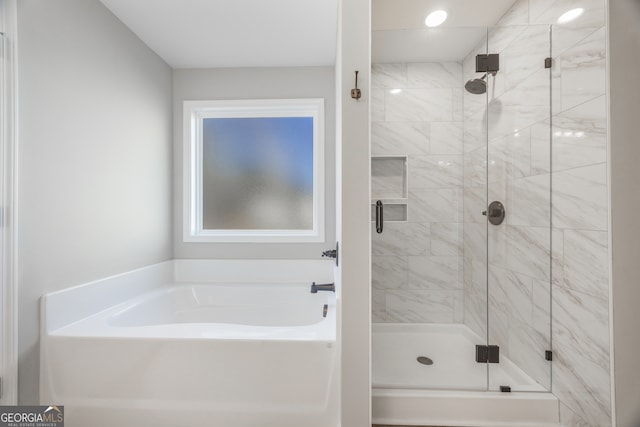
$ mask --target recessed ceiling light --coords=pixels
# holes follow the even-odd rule
[[[440,25],[446,20],[448,15],[446,11],[442,10],[437,10],[432,12],[426,17],[425,21],[425,25],[428,27],[435,27]]]
[[[584,12],[584,8],[576,8],[568,11],[563,14],[559,17],[557,23],[562,24],[567,23],[572,21],[579,17]]]

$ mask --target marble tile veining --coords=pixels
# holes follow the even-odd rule
[[[430,151],[430,124],[425,122],[390,123],[381,122],[379,123],[372,123],[371,135],[372,145],[372,155],[413,155],[428,154]]]
[[[489,182],[507,179],[515,179],[531,175],[531,128],[525,128],[492,141],[488,150],[488,166]]]
[[[462,88],[458,87],[452,89],[453,104],[452,109],[452,121],[462,121],[464,118],[464,93],[467,93]]]
[[[388,122],[407,122],[424,121],[428,122],[437,121],[453,121],[453,89],[407,89],[397,94],[385,95],[385,120]]]
[[[550,341],[551,333],[551,285],[548,281],[544,281],[533,279],[533,328],[542,336],[547,337]]]
[[[490,264],[489,269],[489,297],[491,306],[507,314],[509,319],[518,320],[528,325],[532,325],[533,313],[533,279],[524,275],[518,274],[510,270],[494,266]]]
[[[549,91],[550,83],[549,70],[541,69],[530,76],[521,83],[490,102],[488,116],[489,141],[500,138],[518,131],[550,117],[550,96]]]
[[[496,26],[489,28],[488,51],[493,52],[502,52],[527,29],[527,25],[503,25],[499,23]]]
[[[515,25],[529,24],[529,0],[517,0],[513,5],[503,16],[496,24],[500,26]]]
[[[408,238],[410,237],[408,228],[406,223],[386,222],[384,228],[384,232],[380,234],[373,232],[374,225],[372,223],[372,232],[371,236],[372,244],[372,254],[374,255],[397,255],[395,256],[406,254]]]
[[[549,121],[545,119],[545,121],[537,123],[531,126],[530,131],[530,147],[531,151],[530,155],[531,163],[531,175],[547,173],[551,171],[551,161],[552,139],[549,127]]]
[[[601,231],[573,230],[564,230],[564,262],[563,269],[564,277],[563,286],[573,290],[589,294],[604,300],[608,298],[608,291],[607,287],[608,275],[608,233]]]
[[[407,63],[408,87],[415,88],[454,88],[459,87],[462,79],[462,67],[461,63],[455,62],[448,62],[440,63],[433,62],[429,63]]]
[[[410,256],[427,255],[430,253],[431,240],[430,233],[431,223],[417,223],[404,223],[407,232],[406,241],[406,254]]]
[[[572,360],[578,357],[590,362],[594,367],[593,376],[599,371],[608,372],[610,368],[609,361],[609,333],[608,300],[556,286],[553,286],[553,303],[552,310],[554,318],[553,334],[554,346],[560,351],[566,355],[567,360]],[[608,393],[609,390],[601,389],[601,393]]]
[[[508,209],[507,223],[513,225],[539,227],[551,227],[551,178],[550,174],[545,174],[511,180],[508,188],[507,199],[505,203],[505,209]]]
[[[487,336],[487,305],[486,292],[478,291],[471,289],[465,288],[464,295],[464,321],[467,326],[480,336]]]
[[[455,295],[453,291],[411,290],[391,290],[387,292],[387,313],[388,321],[392,322],[419,323],[452,323],[454,319]],[[425,307],[430,307],[426,311]]]
[[[572,229],[585,229],[606,231],[608,226],[606,173],[606,164],[602,163],[585,167],[556,172],[553,176],[552,211],[554,227]]]
[[[377,289],[372,289],[372,316],[371,318],[372,322],[386,322],[386,291]]]
[[[385,94],[383,89],[371,89],[371,122],[380,122],[384,121],[384,102]]]
[[[414,256],[408,257],[409,279],[408,287],[414,289],[432,289],[445,290],[462,289],[462,257]]]
[[[451,256],[460,257],[463,253],[463,228],[462,223],[433,223],[431,226],[431,256]]]
[[[547,390],[551,390],[551,363],[544,358],[545,351],[551,348],[550,338],[548,334],[544,335],[539,333],[529,324],[517,320],[509,322],[508,335],[508,340],[509,358],[518,366],[525,367],[528,374]]]
[[[595,425],[588,422],[562,402],[560,402],[560,421],[562,426],[567,427],[600,427]]]
[[[458,155],[463,153],[463,142],[464,128],[462,122],[431,122],[430,143],[430,154],[451,154]]]
[[[583,419],[590,420],[594,426],[603,427],[611,426],[610,387],[609,370],[600,369],[598,365],[567,348],[563,348],[561,344],[556,344],[554,340],[553,385],[554,394],[559,398],[561,402],[577,414],[580,414]],[[585,372],[590,373],[585,376]]]
[[[551,272],[550,269],[550,232],[548,227],[535,227],[507,226],[507,264],[509,269],[531,277],[543,280],[549,280]]]
[[[550,33],[548,25],[529,25],[522,32],[513,42],[508,45],[501,54],[501,61],[504,65],[504,73],[506,81],[505,89],[508,90],[516,87],[522,83],[532,74],[544,69],[544,58],[550,57]]]
[[[408,265],[406,257],[396,256],[372,256],[372,285],[374,289],[385,290],[406,287],[408,280]]]
[[[464,154],[464,187],[477,187],[486,186],[487,180],[487,151],[486,146],[482,146],[474,150]]]
[[[554,171],[586,166],[605,162],[607,157],[606,100],[604,96],[600,96],[554,116],[552,132],[553,148],[552,158]]]
[[[469,186],[465,185],[463,192],[464,201],[463,210],[464,208],[463,217],[465,223],[477,223],[486,224],[486,217],[481,214],[486,208],[488,204],[487,201],[487,190],[486,185],[476,186]]]
[[[579,44],[566,50],[560,55],[561,73],[561,100],[562,110],[565,111],[580,104],[605,94],[606,84],[606,60],[605,56],[606,36],[605,28],[603,28],[593,33]]]
[[[452,189],[439,189],[437,190],[417,190],[409,192],[410,203],[409,206],[409,222],[456,222],[460,220],[461,212],[462,195],[460,190]]]
[[[501,349],[503,354],[508,356],[508,336],[510,321],[509,314],[499,309],[495,306],[491,304],[491,298],[490,301],[488,311],[488,342],[492,345],[498,345]]]
[[[460,188],[462,185],[462,156],[444,155],[431,155],[427,156],[416,156],[412,157],[409,172],[409,177],[410,189],[415,190],[433,189]]]
[[[371,87],[376,89],[380,88],[384,89],[393,88],[405,88],[408,86],[407,71],[407,64],[372,64],[371,76],[372,80]]]

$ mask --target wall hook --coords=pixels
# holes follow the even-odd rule
[[[357,88],[358,84],[358,75],[359,71],[356,70],[355,73],[355,88],[351,90],[351,96],[352,98],[357,100],[361,98],[361,90]]]

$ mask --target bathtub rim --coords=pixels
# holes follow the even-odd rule
[[[310,284],[314,280],[323,282],[334,280],[334,267],[331,260],[199,260],[173,259],[49,293],[42,296],[40,303],[40,338],[61,336],[91,337],[97,334],[82,331],[82,322],[98,322],[92,325],[108,332],[107,327],[98,320],[116,308],[129,301],[168,287],[196,285],[242,285],[254,281],[258,276],[265,286],[273,285]],[[318,341],[335,344],[338,334],[336,309],[340,287],[328,297],[329,312],[326,318],[315,324],[304,326],[293,326],[288,330],[282,327],[280,333],[261,337],[244,334],[240,337],[214,336],[202,332],[203,327],[195,326],[187,336],[176,328],[144,327],[131,327],[128,333],[101,333],[97,337],[129,337],[137,339],[204,339],[251,340]],[[322,333],[313,335],[312,331],[318,325],[323,327]],[[109,328],[126,328],[121,326],[109,326]],[[286,337],[289,332],[299,332],[295,334]],[[149,333],[151,328],[156,328],[155,333]],[[186,325],[203,325],[194,322]]]
[[[230,324],[238,324],[233,322],[166,322],[154,324],[127,324],[121,317],[131,316],[135,318],[135,314],[127,314],[137,309],[143,309],[156,298],[160,300],[169,297],[174,293],[177,293],[176,297],[180,297],[184,290],[195,288],[194,295],[201,295],[199,288],[223,288],[223,298],[218,306],[223,307],[246,306],[279,306],[284,303],[278,300],[274,301],[266,301],[262,304],[256,303],[255,298],[248,303],[244,301],[240,304],[224,303],[226,297],[236,292],[243,293],[250,293],[268,290],[268,293],[273,293],[286,299],[293,299],[292,304],[298,303],[295,298],[291,298],[293,293],[300,294],[310,293],[308,283],[180,283],[168,283],[160,287],[122,302],[108,309],[109,313],[105,313],[105,320],[110,327],[135,327],[156,326],[174,324],[211,323]],[[322,307],[326,304],[328,308],[335,307],[335,298],[324,292],[316,295],[322,300],[313,304],[313,308],[319,308],[316,312],[317,321],[298,325],[267,325],[247,323],[241,323],[237,325],[261,327],[299,327],[315,325],[324,321],[319,315],[322,311]],[[208,289],[203,292],[206,297]],[[191,306],[187,308],[195,308]]]
[[[165,284],[161,287],[139,295],[96,313],[54,330],[49,330],[45,333],[51,337],[104,338],[118,338],[172,340],[207,339],[234,341],[314,341],[329,343],[336,343],[336,301],[334,295],[327,295],[328,312],[326,317],[315,323],[296,326],[278,326],[244,325],[228,323],[175,323],[139,326],[130,326],[114,325],[109,322],[114,316],[121,312],[167,291],[178,288],[187,288],[191,286],[230,286],[218,283],[206,284],[201,283],[195,284]],[[319,304],[318,311],[323,308]],[[258,286],[271,286],[267,284]],[[251,286],[255,284],[245,284]],[[46,310],[46,300],[44,304]]]

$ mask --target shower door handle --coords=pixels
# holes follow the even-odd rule
[[[376,217],[375,215],[376,223],[376,230],[378,234],[382,233],[383,231],[383,205],[382,201],[378,200],[376,203]]]

